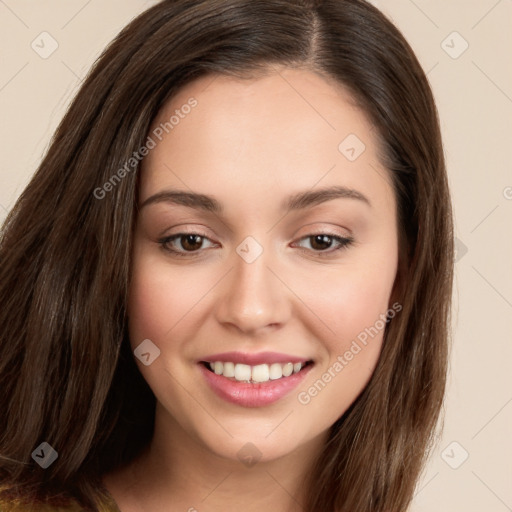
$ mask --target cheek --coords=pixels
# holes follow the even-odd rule
[[[308,286],[302,289],[300,295],[304,298],[304,302],[317,316],[321,320],[324,343],[329,351],[339,353],[345,351],[352,341],[358,337],[364,338],[364,333],[376,326],[381,331],[383,327],[383,320],[390,305],[389,302],[396,271],[396,265],[392,258],[387,265],[366,263],[362,262],[356,265],[350,265],[327,272],[322,279],[307,279]]]
[[[310,291],[311,307],[330,329],[323,329],[322,343],[325,355],[317,372],[299,390],[297,400],[311,416],[320,419],[315,428],[328,428],[346,411],[362,391],[372,376],[380,355],[386,324],[386,313],[391,306],[389,300],[394,279],[394,272],[382,269],[382,271],[365,273],[353,272],[345,274],[332,281],[330,291],[321,294],[319,289]]]
[[[201,291],[204,286],[200,277],[191,273],[185,275],[175,272],[169,275],[169,267],[159,259],[142,251],[134,257],[130,287],[128,309],[130,338],[133,346],[144,339],[149,338],[158,346],[164,345],[166,339],[173,335],[173,330],[179,328],[180,322],[194,306],[201,296]]]

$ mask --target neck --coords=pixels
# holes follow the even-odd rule
[[[122,512],[164,511],[169,512],[215,512],[240,509],[246,512],[269,510],[288,512],[302,511],[305,495],[303,482],[326,438],[326,434],[300,446],[292,452],[275,459],[258,452],[254,446],[247,443],[242,443],[243,449],[233,459],[216,453],[184,429],[157,406],[153,439],[147,449],[134,461],[124,468],[104,477],[105,486],[111,493]]]

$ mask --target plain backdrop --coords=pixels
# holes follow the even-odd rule
[[[457,255],[454,301],[454,327],[453,346],[443,435],[434,451],[417,490],[411,512],[512,512],[512,381],[510,363],[512,359],[512,73],[510,62],[512,43],[512,0],[382,0],[372,2],[394,21],[412,46],[429,78],[439,108],[456,219]],[[91,65],[110,40],[134,17],[156,2],[139,0],[0,0],[0,222],[4,218],[36,169],[65,110]]]

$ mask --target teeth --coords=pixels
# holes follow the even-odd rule
[[[269,377],[269,378],[273,380],[280,379],[283,375],[283,367],[280,363],[275,363],[270,366]]]
[[[230,362],[225,362],[224,364],[223,371],[223,375],[226,377],[234,377],[235,375],[235,367],[234,363]]]
[[[252,367],[251,376],[253,381],[258,382],[264,382],[268,381],[270,377],[269,366],[266,364],[262,364]]]
[[[249,365],[241,364],[236,364],[235,367],[235,374],[234,376],[237,381],[247,381],[251,380],[251,368]]]
[[[270,365],[266,364],[262,364],[254,366],[243,364],[236,364],[232,362],[224,362],[217,361],[208,363],[211,370],[218,375],[223,375],[224,377],[233,378],[238,381],[253,382],[266,382],[270,380],[276,380],[299,372],[305,364],[303,363],[288,363],[282,364],[278,363],[274,363]]]
[[[283,376],[286,377],[290,376],[293,372],[294,368],[294,365],[291,363],[285,363],[287,364],[283,365]],[[301,367],[301,363],[297,363],[298,365],[299,371]]]

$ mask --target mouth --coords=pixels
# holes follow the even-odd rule
[[[272,363],[268,364],[266,363],[255,365],[237,363],[230,361],[200,361],[200,364],[204,366],[208,371],[217,375],[222,376],[231,381],[251,384],[264,383],[271,381],[279,381],[301,372],[306,368],[313,365],[313,359],[301,362]]]
[[[228,403],[244,407],[264,407],[280,400],[290,393],[302,383],[315,364],[313,360],[273,353],[243,354],[231,352],[208,357],[203,360],[197,361],[199,369],[207,385],[213,393]]]

